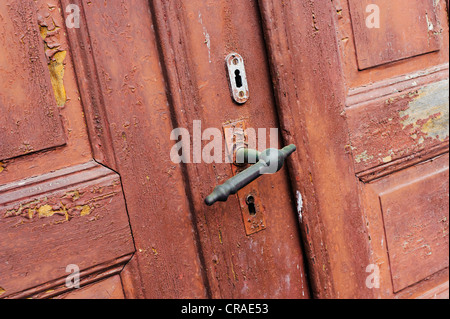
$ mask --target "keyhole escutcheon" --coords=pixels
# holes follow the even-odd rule
[[[235,102],[239,104],[243,104],[247,102],[249,98],[249,90],[247,80],[246,72],[243,57],[236,53],[230,53],[226,59],[226,63],[228,71],[229,85],[232,96]]]

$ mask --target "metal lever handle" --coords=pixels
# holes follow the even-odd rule
[[[211,206],[218,201],[225,202],[229,196],[237,193],[241,189],[257,179],[262,175],[271,173],[275,173],[281,170],[287,157],[297,150],[295,145],[289,145],[280,150],[276,149],[268,149],[260,153],[255,150],[244,148],[239,149],[236,153],[236,157],[239,159],[244,159],[246,163],[252,162],[252,157],[257,163],[226,181],[224,184],[217,186],[214,190],[205,200],[206,205]]]

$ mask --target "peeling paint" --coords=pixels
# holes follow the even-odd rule
[[[365,162],[372,160],[375,157],[368,155],[368,151],[364,151],[364,152],[360,154],[355,157],[355,161],[358,163],[360,163],[364,161]]]
[[[56,213],[53,209],[52,206],[48,205],[43,205],[45,206],[41,206],[38,210],[39,218],[51,217]]]
[[[430,31],[433,31],[434,30],[434,26],[432,22],[430,20],[428,16],[428,14],[426,14],[426,19],[428,27],[429,32]]]
[[[82,208],[81,213],[80,211],[80,216],[83,217],[89,215],[90,215],[91,211],[91,207],[88,205],[84,205]]]
[[[204,44],[205,43],[208,49],[209,63],[212,63],[211,56],[211,41],[210,36],[205,26],[203,25],[203,21],[201,12],[199,12],[199,14],[198,19],[200,24],[202,25],[203,29],[203,34],[205,38]]]
[[[393,156],[386,156],[388,157],[383,158],[383,162],[386,163],[387,163],[391,162],[393,158],[391,157]]]
[[[302,222],[303,216],[302,217],[303,209],[303,199],[301,194],[298,190],[296,194],[297,196],[297,210],[300,222]]]
[[[93,198],[88,201],[80,205],[71,205],[67,200],[68,197],[73,202],[79,200],[82,196],[79,191],[72,191],[67,193],[61,198],[61,202],[57,203],[49,203],[48,198],[43,198],[41,204],[41,200],[36,200],[26,203],[22,203],[15,207],[7,211],[4,215],[5,218],[20,217],[30,220],[34,219],[36,215],[40,219],[52,217],[56,215],[62,216],[65,218],[58,222],[63,222],[68,221],[77,216],[83,217],[91,215],[96,206],[95,203],[99,201],[111,197],[117,193],[112,193],[99,197]]]
[[[68,51],[63,50],[59,41],[60,33],[60,28],[55,25],[50,29],[42,20],[40,23],[40,33],[44,43],[44,47],[51,79],[51,83],[53,88],[57,104],[57,105],[61,107],[65,105],[67,98],[63,81],[65,69],[64,62]]]
[[[316,18],[315,13],[312,13],[312,19],[313,23],[312,24],[314,32],[315,33],[319,32],[319,28],[317,23],[317,19]]]
[[[63,106],[66,102],[67,98],[63,80],[64,76],[64,61],[66,57],[66,51],[56,52],[52,60],[48,65],[50,73],[51,81],[54,90],[56,101],[58,106]]]
[[[75,201],[79,199],[80,198],[80,194],[78,190],[75,191],[67,192],[65,196],[63,197],[71,197],[73,201]]]
[[[222,234],[220,228],[219,231],[219,235],[218,233],[220,245],[221,243],[223,246]]]
[[[419,90],[417,95],[409,104],[407,109],[399,113],[403,129],[410,129],[411,133],[409,134],[414,138],[418,138],[417,137],[438,139],[442,141],[449,137],[449,79],[435,83]]]

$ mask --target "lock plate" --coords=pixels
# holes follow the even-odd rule
[[[265,209],[261,199],[258,187],[258,183],[254,182],[241,189],[237,194],[241,210],[241,213],[246,233],[248,236],[266,229],[266,223],[264,215],[265,213]],[[243,143],[244,144],[248,144],[248,138],[246,132],[247,124],[245,120],[242,120],[237,122],[226,124],[223,126],[225,138],[227,155],[229,162],[233,163],[235,146],[234,145]],[[239,166],[232,164],[232,172],[234,177],[249,166]],[[254,200],[249,200],[249,198]]]
[[[245,68],[244,61],[241,55],[234,53],[230,53],[226,58],[226,63],[228,72],[229,84],[232,96],[235,102],[239,104],[243,104],[247,102],[249,98],[249,90]]]

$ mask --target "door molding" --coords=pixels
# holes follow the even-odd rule
[[[2,279],[2,298],[48,298],[70,290],[65,285],[65,280],[69,275],[66,271],[68,265],[76,265],[80,270],[80,284],[85,285],[119,272],[132,256],[135,250],[119,176],[112,171],[92,161],[83,164],[0,186],[0,228],[3,238],[0,253],[2,260],[0,267],[0,273],[9,275]]]
[[[86,17],[82,0],[59,0],[61,4],[61,8],[66,8],[70,5],[77,5],[80,9],[80,28],[69,28],[67,29],[70,52],[76,74],[78,86],[83,107],[85,111],[84,113],[93,156],[96,161],[116,171],[118,171],[107,114],[107,112],[94,55],[93,51]],[[64,16],[67,20],[67,12],[63,11]]]

